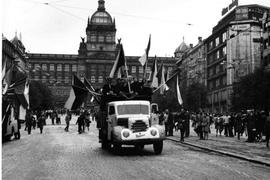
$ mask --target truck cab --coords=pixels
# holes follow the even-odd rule
[[[165,130],[164,126],[156,123],[152,125],[151,118],[151,105],[149,101],[143,100],[125,100],[121,101],[113,101],[108,103],[107,108],[106,117],[106,121],[104,125],[101,129],[101,134],[100,139],[103,148],[107,148],[113,145],[113,149],[117,149],[121,147],[121,145],[133,145],[141,148],[145,145],[152,144],[156,154],[161,154],[163,147],[163,141],[165,138]]]

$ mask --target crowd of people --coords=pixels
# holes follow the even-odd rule
[[[159,123],[165,125],[165,132],[166,136],[173,136],[173,132],[180,130],[180,141],[184,141],[184,137],[188,137],[190,133],[190,122],[196,133],[201,140],[207,140],[211,131],[211,125],[214,125],[216,132],[215,131],[216,136],[220,136],[224,135],[226,137],[236,137],[240,140],[241,136],[245,135],[247,138],[246,142],[257,142],[266,141],[266,146],[269,147],[270,129],[270,113],[265,111],[259,111],[249,110],[236,113],[213,114],[202,112],[193,113],[188,111],[189,110],[182,109],[178,112],[171,112],[167,109],[163,112],[153,112],[159,116]],[[262,137],[265,136],[265,139]]]
[[[152,119],[152,124],[158,124],[165,125],[165,136],[173,136],[174,131],[180,131],[180,141],[184,141],[184,138],[190,136],[190,127],[193,127],[200,140],[207,140],[211,131],[211,125],[214,125],[215,129],[215,136],[236,137],[240,140],[240,136],[247,136],[246,142],[257,142],[266,141],[266,146],[269,147],[270,131],[270,112],[249,110],[236,113],[213,114],[202,112],[196,112],[198,113],[190,112],[182,108],[179,112],[172,112],[167,109],[162,112],[154,109],[151,115]],[[65,131],[69,131],[69,125],[72,118],[72,113],[78,116],[76,123],[78,126],[78,134],[85,132],[86,127],[88,131],[91,123],[92,117],[95,113],[84,110],[74,112],[66,111],[52,111],[27,111],[26,116],[25,129],[30,135],[32,129],[39,128],[41,134],[43,131],[43,126],[46,125],[46,119],[50,117],[52,124],[61,124],[59,114],[64,115],[64,119],[66,124]],[[266,139],[262,139],[264,135]]]

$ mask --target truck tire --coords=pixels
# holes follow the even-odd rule
[[[103,140],[102,140],[101,144],[101,148],[105,150],[110,149],[110,145],[107,141]]]
[[[154,151],[156,155],[162,154],[161,153],[163,149],[163,141],[159,141],[159,142],[154,143],[153,146]]]
[[[119,152],[121,149],[121,144],[117,143],[114,143],[113,146],[113,150],[115,153],[119,153]]]

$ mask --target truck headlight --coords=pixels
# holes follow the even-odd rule
[[[156,136],[157,135],[157,131],[154,129],[153,128],[150,132],[152,136]]]
[[[128,131],[124,131],[123,134],[123,135],[126,139],[130,134]]]

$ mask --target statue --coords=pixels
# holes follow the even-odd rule
[[[81,37],[82,43],[84,43],[85,39],[86,38]]]
[[[118,44],[122,43],[121,42],[121,38],[119,39],[118,40]]]

